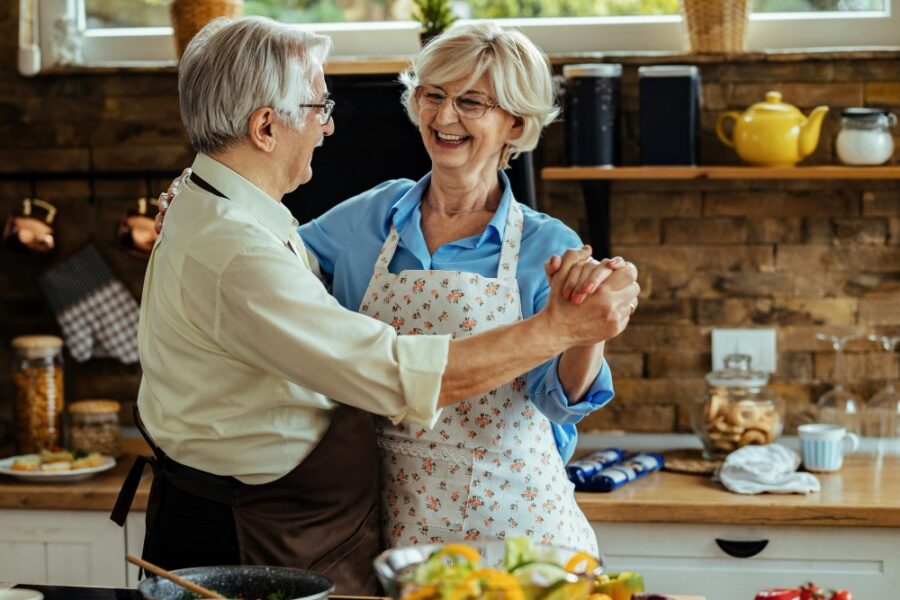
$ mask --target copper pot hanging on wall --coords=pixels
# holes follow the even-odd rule
[[[54,231],[53,222],[57,213],[57,208],[45,200],[27,198],[22,200],[21,208],[8,216],[4,229],[3,239],[7,247],[28,252],[39,255],[49,254],[55,247]],[[34,213],[36,208],[42,209],[45,214],[41,217]]]
[[[158,201],[143,197],[138,199],[136,208],[129,209],[118,224],[117,237],[121,248],[129,254],[140,259],[148,259],[158,234],[155,229],[155,212],[148,214],[148,206],[158,207]]]

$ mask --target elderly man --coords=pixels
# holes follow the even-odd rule
[[[623,329],[630,313],[609,295],[635,297],[637,286],[633,266],[617,272],[618,289],[591,297],[579,307],[562,299],[566,274],[589,254],[585,250],[568,252],[554,278],[553,297],[546,309],[529,320],[452,342],[449,336],[397,336],[392,326],[342,308],[325,290],[281,197],[311,179],[312,152],[335,129],[322,68],[331,40],[257,17],[209,24],[187,47],[178,69],[181,115],[197,156],[155,246],[146,274],[139,332],[143,377],[138,399],[139,423],[156,455],[143,557],[167,568],[217,564],[265,564],[311,568],[332,577],[342,593],[371,593],[377,589],[370,561],[379,550],[377,454],[370,413],[430,427],[437,421],[440,408],[494,388],[570,347],[611,338]],[[129,493],[123,493],[114,518],[122,522]]]

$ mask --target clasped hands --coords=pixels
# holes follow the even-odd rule
[[[592,258],[592,250],[589,245],[579,249],[568,249],[562,256],[554,255],[545,264],[545,270],[551,285],[551,294],[548,306],[549,310],[557,310],[565,321],[577,320],[583,327],[592,329],[592,335],[601,337],[599,341],[614,337],[623,331],[638,305],[639,286],[637,282],[637,271],[636,266],[620,257],[606,258],[599,261]]]

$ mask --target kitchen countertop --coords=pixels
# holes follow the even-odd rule
[[[806,495],[796,494],[776,494],[742,495],[729,492],[709,477],[662,471],[632,482],[610,493],[577,493],[577,501],[591,522],[651,522],[712,524],[816,526],[843,527],[900,527],[900,456],[885,457],[879,462],[874,455],[857,455],[846,456],[843,469],[836,474],[817,474],[822,488],[820,492]]]
[[[900,527],[900,456],[885,457],[879,462],[873,455],[853,455],[846,458],[843,470],[839,473],[819,476],[822,492],[806,495],[738,495],[726,491],[707,476],[689,475],[664,471],[647,476],[609,493],[578,493],[577,501],[591,522],[649,522],[721,524],[862,527]],[[0,475],[0,509],[92,510],[109,511],[115,502],[121,483],[133,461],[133,455],[120,458],[116,467],[85,481],[67,484],[27,483]],[[151,478],[148,474],[141,483],[133,503],[132,510],[141,511],[146,509]]]

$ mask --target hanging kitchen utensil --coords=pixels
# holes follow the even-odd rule
[[[53,222],[57,212],[56,207],[44,200],[33,198],[24,198],[20,209],[8,216],[3,235],[4,243],[11,248],[28,252],[39,255],[49,254],[55,247]],[[44,213],[43,218],[33,214],[36,208],[42,209]]]
[[[155,211],[148,215],[148,205],[158,208],[158,200],[142,197],[137,200],[137,207],[129,209],[118,224],[117,237],[121,248],[130,255],[145,260],[149,257],[158,234],[154,228]]]

